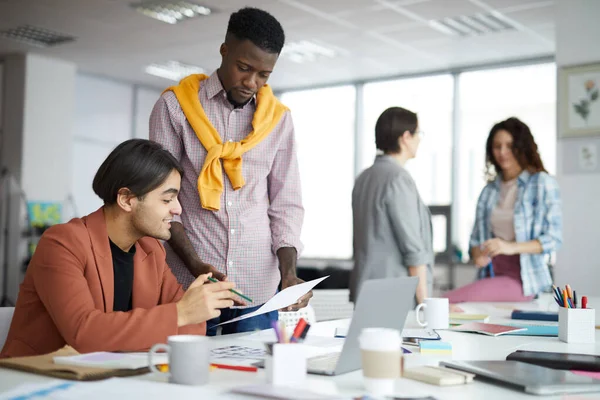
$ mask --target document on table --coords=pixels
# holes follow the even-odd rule
[[[89,367],[115,369],[136,369],[148,367],[148,353],[123,353],[101,352],[94,352],[72,356],[59,356],[52,358],[55,364],[71,365]],[[154,355],[154,361],[159,364],[164,364],[168,363],[168,355],[165,353],[158,353]]]
[[[219,324],[217,326],[239,321],[266,313],[284,308],[296,303],[299,299],[311,290],[322,281],[330,276],[326,276],[314,280],[286,288],[275,295],[257,310],[251,313],[240,316]]]

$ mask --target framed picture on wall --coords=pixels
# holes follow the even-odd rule
[[[595,135],[600,135],[600,63],[594,64],[562,68],[559,73],[559,83],[561,88],[560,93],[559,102],[561,122],[560,137],[577,137]]]

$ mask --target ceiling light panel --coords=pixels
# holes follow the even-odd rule
[[[14,28],[0,31],[0,36],[33,45],[39,47],[50,47],[74,41],[76,37],[41,28],[29,25],[24,25]]]
[[[209,8],[202,5],[186,1],[176,1],[145,0],[135,3],[131,3],[130,6],[142,14],[154,19],[171,24],[175,24],[184,20],[209,15],[214,11]]]
[[[504,31],[516,30],[517,28],[509,20],[504,18],[500,13],[494,11],[490,13],[483,13],[467,16],[462,16],[443,18],[442,19],[429,21],[429,25],[433,28],[443,33],[454,36],[475,36]]]
[[[312,62],[322,57],[330,58],[334,58],[340,55],[340,50],[329,46],[326,46],[315,41],[303,40],[285,44],[281,53],[281,57],[288,59],[293,62],[300,63]]]
[[[169,61],[165,63],[155,63],[148,65],[145,69],[145,73],[174,81],[178,81],[187,76],[193,74],[200,74],[206,71],[202,68],[194,65],[186,64],[176,61]]]

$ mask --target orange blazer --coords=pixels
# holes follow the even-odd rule
[[[167,335],[192,334],[205,335],[206,323],[177,327],[176,302],[185,294],[165,261],[166,253],[161,243],[153,238],[145,237],[136,242],[132,299],[132,312],[113,312],[114,288],[113,266],[103,207],[88,216],[49,228],[42,236],[30,263],[20,290],[8,336],[0,357],[10,357],[46,354],[68,345],[83,353],[98,351],[144,351],[156,343],[166,343]]]

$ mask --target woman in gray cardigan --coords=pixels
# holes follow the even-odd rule
[[[432,284],[434,256],[432,237],[431,215],[429,209],[422,200],[412,177],[404,167],[405,163],[416,156],[422,134],[418,127],[417,114],[399,107],[393,107],[384,111],[377,121],[375,131],[376,146],[383,154],[377,156],[373,165],[367,169],[356,179],[352,195],[354,266],[350,280],[350,293],[351,301],[356,301],[362,283],[367,280],[392,277],[411,276],[420,277],[416,292],[416,302],[420,303],[432,293]]]

